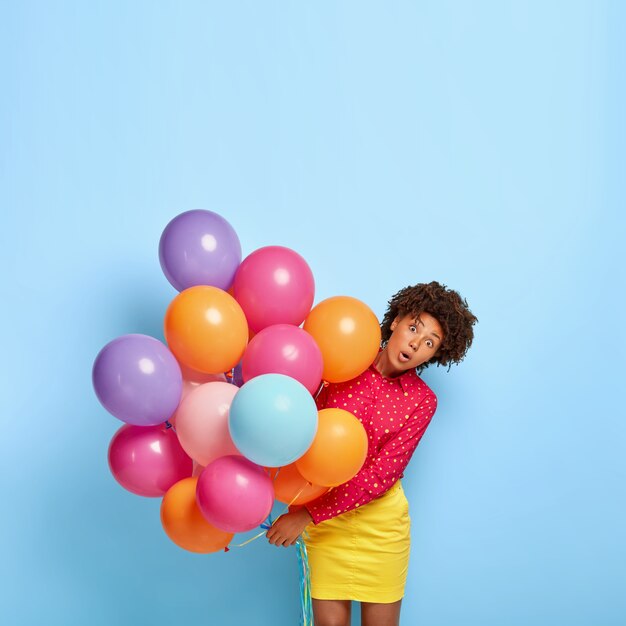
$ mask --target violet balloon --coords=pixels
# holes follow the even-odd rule
[[[214,526],[227,532],[246,532],[260,525],[270,513],[274,499],[274,491],[272,481],[263,468],[240,456],[228,455],[215,460],[206,467],[199,476],[196,493],[196,501],[203,516]]]
[[[215,212],[204,210],[193,210],[182,213],[170,221],[162,233],[159,244],[159,257],[162,269],[169,282],[179,291],[198,285],[210,285],[226,290],[230,287],[242,258],[241,246],[237,234],[229,222]]]
[[[162,497],[173,484],[192,475],[193,461],[183,450],[173,430],[164,425],[144,427],[125,424],[117,431],[111,440],[108,452],[109,467],[114,477],[121,486],[135,494],[148,497]]]
[[[315,287],[313,275],[306,261],[297,253],[289,248],[278,246],[268,246],[252,252],[240,265],[233,284],[235,298],[242,307],[251,330],[255,333],[271,325],[283,323],[299,326],[310,311],[314,297]]]
[[[307,388],[312,395],[318,390],[321,381],[323,369],[322,353],[310,334],[298,327],[286,324],[278,324],[266,328],[259,332],[250,342],[244,354],[242,361],[242,370],[244,382],[263,374],[273,373],[286,375],[295,379]]]
[[[180,368],[175,358],[166,346],[155,338],[139,334],[131,334],[119,337],[106,345],[97,356],[93,366],[92,379],[95,392],[102,405],[115,417],[127,423],[142,426],[156,425],[165,422],[175,411],[180,401],[182,392],[182,377]]]

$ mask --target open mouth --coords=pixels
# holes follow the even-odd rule
[[[410,355],[406,352],[401,352],[399,356],[399,360],[402,362],[408,362],[410,359]]]

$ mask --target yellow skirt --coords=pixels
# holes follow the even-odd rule
[[[316,525],[310,524],[304,536],[308,554],[311,576],[311,596],[316,599],[352,600],[361,602],[388,603],[396,602],[403,597],[408,569],[410,546],[410,520],[407,500],[399,480],[388,492],[363,506]]]

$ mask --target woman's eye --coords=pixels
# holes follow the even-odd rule
[[[428,339],[426,343],[429,348],[432,348],[433,346],[433,342],[429,340]]]
[[[413,332],[415,332],[417,328],[416,327],[415,325],[412,325],[408,328]]]

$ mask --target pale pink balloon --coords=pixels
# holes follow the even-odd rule
[[[205,466],[216,458],[231,454],[239,454],[231,438],[228,427],[228,418],[230,406],[234,397],[238,390],[237,386],[229,383],[221,382],[210,382],[199,386],[189,393],[180,404],[176,414],[176,431],[180,442],[185,452],[201,465]]]
[[[192,391],[202,384],[213,381],[218,382],[226,382],[227,380],[225,374],[207,374],[191,370],[182,365],[181,366],[181,370],[185,370],[199,380],[205,379],[204,383],[183,378],[181,401],[179,404],[179,408],[183,399]],[[175,429],[177,425],[176,422],[178,407],[176,411],[168,420]]]
[[[244,311],[250,329],[256,333],[271,325],[284,323],[297,326],[301,324],[310,311],[314,298],[315,286],[312,272],[304,258],[291,249],[280,246],[269,246],[256,250],[244,259],[237,271],[233,285],[234,295]]]
[[[112,438],[108,452],[109,467],[116,481],[127,490],[138,495],[149,497],[163,497],[170,487],[180,480],[192,476],[192,460],[183,450],[173,430],[163,425],[147,426],[126,425],[121,427]]]
[[[297,380],[307,388],[312,395],[317,391],[321,381],[323,369],[322,354],[317,344],[311,335],[295,325],[279,324],[265,328],[255,335],[246,348],[242,361],[242,370],[244,382],[263,374],[274,373],[287,375]]]
[[[226,456],[215,460],[206,467],[199,477],[196,490],[196,501],[203,516],[214,526],[227,532],[235,533],[248,531],[260,525],[270,513],[274,499],[274,491],[272,481],[263,468],[240,456]]]

